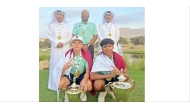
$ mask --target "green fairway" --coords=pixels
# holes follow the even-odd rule
[[[131,80],[135,80],[135,89],[131,95],[128,100],[130,102],[144,102],[145,98],[145,78],[144,71],[140,70],[134,71],[136,70],[128,70],[128,71],[130,75]],[[39,70],[39,101],[42,102],[57,102],[56,97],[56,92],[54,91],[49,90],[48,87],[48,82],[49,70]],[[89,92],[87,92],[87,101],[85,102],[97,102],[98,97],[99,93],[97,92],[95,96],[91,96]],[[105,102],[117,102],[111,98],[111,95],[107,94],[105,100]]]

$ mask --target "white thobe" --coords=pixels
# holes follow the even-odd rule
[[[101,45],[100,47],[100,42],[105,38],[111,38],[114,42],[114,50],[112,50],[118,53],[117,44],[119,40],[120,34],[120,33],[119,29],[117,25],[110,22],[111,23],[103,23],[99,25],[98,32],[98,52],[99,54],[102,50]],[[108,36],[109,32],[110,30],[111,36],[111,37]]]
[[[66,50],[67,52],[70,48],[69,43],[71,41],[72,35],[70,26],[68,24],[61,22],[63,23],[59,23],[58,22],[51,24],[49,29],[48,32],[47,37],[50,41],[51,43],[51,47],[50,64],[49,75],[48,88],[52,90],[56,91],[56,87],[54,83],[53,82],[53,71],[55,66],[61,58],[64,54],[65,56]],[[60,42],[64,43],[64,46],[61,48],[57,48],[57,44]],[[59,35],[58,32],[60,32],[61,37],[63,38],[59,39],[56,37]],[[59,29],[60,29],[61,27],[62,31],[58,30]]]

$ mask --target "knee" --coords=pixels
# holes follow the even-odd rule
[[[59,84],[58,89],[61,90],[64,88],[65,88],[69,85],[69,81],[65,81],[63,78],[62,80],[60,80]]]
[[[104,88],[104,86],[103,82],[94,81],[94,89],[97,91],[102,91]]]
[[[58,88],[60,90],[62,90],[64,87],[64,83],[62,82],[60,82]]]
[[[92,90],[92,83],[89,79],[87,82],[87,90],[90,91]]]

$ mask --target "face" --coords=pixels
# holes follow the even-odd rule
[[[114,48],[114,46],[110,44],[105,44],[107,45],[103,45],[102,48],[103,53],[105,53],[107,55],[111,55]]]
[[[81,14],[81,17],[82,21],[86,21],[84,22],[88,21],[89,16],[89,12],[87,10],[83,10]]]
[[[64,18],[64,17],[63,13],[59,12],[57,12],[55,16],[58,22],[62,22]]]
[[[72,46],[73,50],[77,50],[77,51],[82,49],[83,45],[83,43],[81,41],[77,40],[76,40],[72,42]]]
[[[107,22],[111,22],[112,18],[113,18],[112,14],[106,14],[104,17],[106,21]]]

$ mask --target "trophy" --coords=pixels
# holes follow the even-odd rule
[[[80,75],[80,71],[79,70],[76,70],[75,74],[74,72],[73,84],[69,87],[71,87],[71,91],[77,92],[78,88],[78,85],[76,84],[76,80]]]
[[[74,74],[73,80],[73,84],[66,89],[64,87],[63,92],[63,96],[66,96],[62,98],[65,98],[67,101],[72,102],[78,102],[82,99],[80,97],[81,95],[82,90],[79,89],[79,85],[76,84],[76,79],[80,76],[80,72],[81,71],[77,70],[76,71]],[[83,97],[82,98],[85,96],[83,94]]]
[[[109,82],[110,90],[114,91],[113,92],[117,102],[127,102],[130,95],[134,90],[135,82],[133,79],[129,84],[129,82],[125,82],[126,78],[127,77],[124,77],[123,69],[121,69],[121,73],[119,77],[118,76],[119,81],[116,81],[112,83],[113,82]],[[133,84],[133,88],[132,86]]]

